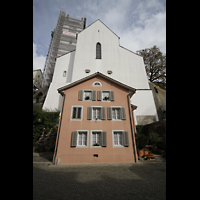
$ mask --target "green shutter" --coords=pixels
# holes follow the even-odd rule
[[[82,102],[83,98],[83,90],[79,90],[78,99],[79,100],[81,100]]]
[[[121,118],[122,120],[126,120],[126,116],[125,109],[123,106],[121,109]]]
[[[105,120],[106,118],[105,111],[105,107],[102,107],[101,110],[101,120]]]
[[[101,137],[101,145],[102,147],[106,147],[107,145],[107,132],[102,132],[101,135],[100,139]]]
[[[72,132],[71,145],[72,147],[76,147],[77,143],[77,131],[73,131],[75,132]]]
[[[92,92],[92,101],[96,101],[96,91],[94,89]]]
[[[97,100],[100,101],[101,101],[102,97],[102,91],[98,91],[97,94]]]
[[[114,101],[114,91],[111,91],[110,94],[110,100],[113,101]]]
[[[107,118],[108,120],[112,120],[112,108],[111,107],[107,107]]]
[[[91,120],[92,118],[92,107],[88,107],[87,110],[87,120]]]
[[[129,146],[129,142],[128,133],[129,132],[125,131],[123,132],[122,133],[122,142],[123,146],[128,147]]]

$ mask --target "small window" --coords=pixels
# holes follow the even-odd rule
[[[102,44],[98,43],[96,45],[96,59],[101,59],[101,45]]]
[[[110,91],[103,91],[102,94],[102,100],[105,101],[110,101]]]
[[[92,100],[92,91],[84,91],[83,98],[83,99],[87,101],[88,100]]]
[[[78,96],[78,100],[81,101],[96,101],[96,90],[79,90]]]
[[[66,71],[63,71],[63,77],[66,77]]]
[[[114,130],[113,132],[112,130],[113,136],[113,146],[116,147],[129,147],[129,138],[128,134],[129,135],[127,131],[119,130]]]
[[[119,121],[123,120],[126,120],[126,112],[124,107],[107,107],[107,119],[110,120],[116,120],[114,121],[121,120]]]
[[[92,132],[92,146],[100,146],[100,136],[101,132]]]
[[[85,131],[81,132],[83,131],[79,131],[78,133],[77,146],[85,146],[86,148],[87,144],[87,132]]]
[[[108,91],[104,90],[106,91],[97,91],[97,100],[99,101],[103,101],[107,102],[114,101],[114,91]]]
[[[120,120],[121,119],[120,110],[122,109],[118,108],[112,108],[112,119],[116,120]]]
[[[114,132],[114,146],[122,146],[122,132]]]
[[[92,130],[91,133],[91,143],[90,147],[93,148],[106,147],[107,145],[107,132],[100,130]]]
[[[76,119],[81,120],[82,118],[82,107],[77,107],[79,106],[75,107],[77,106],[72,106],[72,119]]]
[[[102,86],[102,84],[98,81],[97,81],[93,83],[93,86]]]
[[[101,118],[100,119],[100,114],[101,108],[97,108],[93,107],[92,114],[92,119],[95,120],[100,120]]]

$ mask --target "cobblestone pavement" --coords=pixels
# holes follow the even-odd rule
[[[78,199],[93,200],[103,199],[112,200],[124,200],[128,199],[135,200],[162,200],[166,199],[166,162],[150,162],[140,161],[135,164],[100,164],[90,165],[92,164],[85,165],[57,166],[53,165],[47,166],[33,166],[33,200],[65,200],[80,200]]]

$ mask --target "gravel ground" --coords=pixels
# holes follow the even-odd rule
[[[166,162],[150,162],[140,161],[135,164],[95,164],[60,166],[51,165],[49,166],[33,166],[33,200],[54,200],[65,199],[69,200],[84,199],[88,200],[97,199],[106,199],[121,200],[125,199],[150,200],[162,200],[166,199]]]

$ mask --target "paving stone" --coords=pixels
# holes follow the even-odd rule
[[[166,199],[166,162],[153,162],[155,163],[140,161],[138,163],[132,164],[97,164],[75,165],[71,165],[59,166],[55,165],[45,166],[33,166],[33,200],[58,199],[85,199],[89,200],[96,199],[116,199],[124,200],[122,199],[153,200],[162,200]]]

